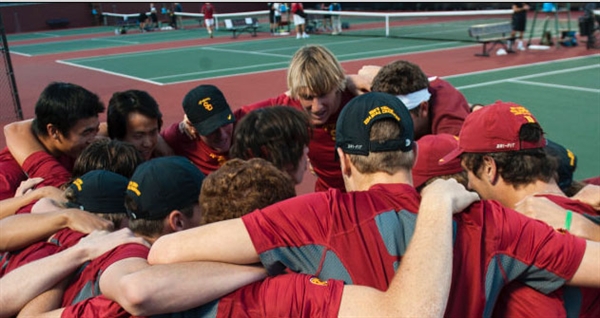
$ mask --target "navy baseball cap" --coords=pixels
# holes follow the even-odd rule
[[[105,170],[92,170],[76,179],[67,188],[72,190],[73,196],[66,205],[68,208],[78,208],[89,212],[98,213],[126,213],[126,209],[124,203],[125,193],[129,180],[125,177],[119,174]]]
[[[210,85],[201,85],[188,92],[184,98],[183,103],[184,112],[192,124],[199,134],[205,136],[209,135],[217,129],[227,124],[235,122],[235,118],[223,94],[216,86]]]
[[[577,165],[577,158],[573,152],[561,145],[546,138],[547,144],[545,148],[547,154],[551,156],[556,158],[558,162],[558,184],[560,188],[564,191],[570,187],[573,181],[573,175],[576,169]]]
[[[137,167],[129,182],[126,192],[126,197],[134,204],[127,204],[127,212],[130,219],[137,219],[158,220],[164,218],[173,210],[179,210],[198,202],[201,186],[205,176],[199,169],[186,158],[178,156],[167,156],[149,160]]]
[[[413,122],[409,112],[404,104],[397,98],[390,94],[378,92],[371,92],[353,98],[343,109],[338,118],[336,126],[336,148],[341,148],[346,153],[366,156],[371,152],[379,152],[400,150],[406,152],[413,149],[414,139]],[[401,135],[394,139],[382,141],[370,141],[370,131],[373,124],[381,119],[391,119],[396,121],[401,130]]]

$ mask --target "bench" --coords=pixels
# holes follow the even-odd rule
[[[512,27],[511,22],[501,22],[499,23],[474,25],[470,27],[468,31],[470,36],[476,39],[476,41],[483,44],[483,50],[481,54],[474,54],[477,56],[489,56],[489,52],[498,44],[502,45],[506,49],[507,53],[515,53],[511,49],[506,46],[506,41],[510,40],[514,41],[514,38],[511,38]],[[492,43],[491,47],[487,47],[487,43]]]
[[[246,18],[242,19],[225,19],[224,22],[226,30],[233,32],[233,38],[236,38],[239,33],[246,32],[250,33],[253,37],[257,36],[258,22],[256,18]]]
[[[51,28],[60,28],[67,27],[69,23],[70,23],[68,19],[64,18],[59,18],[61,19],[52,19],[46,20],[46,24]]]

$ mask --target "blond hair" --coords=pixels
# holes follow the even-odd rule
[[[346,76],[339,62],[331,52],[327,48],[317,45],[309,45],[301,48],[295,53],[288,69],[287,80],[288,87],[293,98],[299,98],[299,90],[306,88],[316,96],[321,96],[329,93],[335,89],[342,91],[346,89]]]

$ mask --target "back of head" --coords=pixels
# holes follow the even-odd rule
[[[152,159],[141,164],[136,170],[130,180],[126,191],[125,204],[130,221],[129,226],[131,230],[139,234],[151,237],[155,237],[163,233],[163,221],[173,210],[178,210],[190,218],[193,214],[193,207],[198,204],[201,186],[205,176],[197,167],[186,158],[178,156],[168,156]]]
[[[445,179],[454,178],[460,183],[467,187],[466,171],[462,169],[460,158],[454,158],[450,163],[443,165],[439,164],[440,160],[447,154],[453,150],[458,146],[458,137],[448,134],[438,134],[436,135],[426,135],[419,139],[417,143],[417,154],[415,164],[412,170],[413,182],[413,186],[419,191],[428,184],[439,178]]]
[[[561,145],[547,138],[546,152],[549,157],[554,158],[557,162],[557,184],[565,194],[572,192],[571,188],[573,181],[573,175],[576,169],[577,165],[577,158],[573,152]]]
[[[72,177],[77,178],[92,170],[106,170],[114,172],[128,178],[132,176],[135,170],[144,160],[138,150],[132,145],[128,143],[116,140],[100,139],[95,141],[87,147],[85,149],[76,160],[72,172]]]
[[[79,120],[97,116],[105,110],[104,106],[97,95],[78,85],[70,83],[57,82],[53,82],[46,87],[41,94],[35,106],[35,118],[33,122],[33,128],[36,134],[43,136],[49,135],[46,129],[48,124],[54,125],[63,135],[68,136],[71,129],[76,125]]]
[[[77,178],[69,185],[65,191],[65,196],[67,200],[66,206],[70,208],[76,208],[97,214],[113,222],[115,229],[120,228],[123,220],[127,219],[127,215],[124,203],[125,193],[129,180],[122,175],[105,170],[92,170]]]
[[[402,102],[392,95],[378,92],[370,92],[354,98],[345,106],[338,118],[336,126],[336,148],[341,148],[345,154],[349,155],[352,163],[360,173],[368,173],[385,172],[391,175],[402,170],[410,171],[413,165],[414,159],[413,149],[414,139],[413,123],[410,114]]]
[[[461,155],[464,166],[470,171],[477,175],[482,167],[485,156],[494,158],[498,172],[505,182],[516,187],[539,180],[548,183],[554,176],[557,166],[556,160],[548,158],[545,151],[546,141],[542,127],[528,109],[516,103],[498,101],[468,115],[461,129],[458,147],[443,158],[442,165]]]
[[[399,60],[387,64],[381,68],[373,80],[371,90],[375,92],[382,92],[394,95],[405,95],[428,88],[429,84],[428,78],[418,65],[404,60]]]
[[[202,187],[200,198],[204,213],[203,218],[203,224],[240,217],[247,213],[295,196],[294,183],[288,175],[274,166],[269,162],[260,158],[254,158],[247,161],[235,158],[228,161],[217,170],[206,177]]]
[[[236,125],[233,143],[229,153],[231,158],[240,158],[245,160],[253,158],[262,158],[272,163],[280,170],[289,169],[295,171],[298,167],[299,162],[304,153],[304,148],[309,145],[311,134],[311,125],[309,119],[304,112],[291,107],[283,106],[274,106],[255,110],[244,116]]]
[[[346,86],[346,76],[340,64],[333,54],[327,48],[317,45],[309,45],[300,48],[294,55],[288,69],[287,78],[288,87],[293,98],[299,98],[300,90],[306,88],[316,96],[321,96],[329,93],[334,90],[338,90],[343,91]]]
[[[162,114],[159,109],[159,106],[155,99],[147,92],[139,90],[128,90],[126,91],[114,93],[109,102],[107,113],[107,126],[109,137],[112,139],[124,139],[127,133],[127,124],[130,113],[137,112],[149,118],[157,120],[159,132],[162,126]]]

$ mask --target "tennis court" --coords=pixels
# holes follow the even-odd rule
[[[285,71],[292,56],[297,49],[306,44],[319,44],[327,47],[336,55],[348,72],[354,72],[368,64],[382,65],[392,60],[405,59],[420,64],[428,74],[443,76],[463,92],[471,103],[490,103],[500,99],[521,103],[530,109],[546,129],[549,138],[564,145],[577,155],[579,164],[574,178],[579,179],[600,175],[600,53],[586,50],[583,45],[573,48],[555,48],[542,52],[529,51],[507,56],[474,57],[482,46],[466,39],[450,38],[443,40],[416,38],[374,36],[351,32],[344,32],[344,36],[331,36],[327,34],[314,34],[307,40],[296,40],[294,36],[269,36],[268,25],[264,24],[256,39],[245,33],[236,39],[231,39],[231,33],[221,30],[214,39],[209,39],[204,29],[197,28],[116,35],[112,26],[9,36],[11,52],[15,53],[13,61],[22,99],[34,101],[41,90],[51,80],[73,81],[96,92],[107,102],[113,92],[133,88],[147,90],[157,99],[164,113],[166,125],[180,119],[183,113],[179,106],[183,95],[190,89],[201,84],[210,83],[221,87],[233,108],[278,94],[285,90]],[[55,69],[55,74],[35,73],[21,75],[19,66],[33,68],[34,63],[36,69]],[[465,34],[471,22],[451,21]],[[24,114],[31,114],[33,103],[29,102],[24,108]],[[415,25],[412,33],[425,32],[422,25]],[[429,31],[440,35],[440,28]],[[37,81],[34,89],[28,86]],[[447,24],[440,27],[449,31]],[[309,184],[315,179],[306,178]]]

